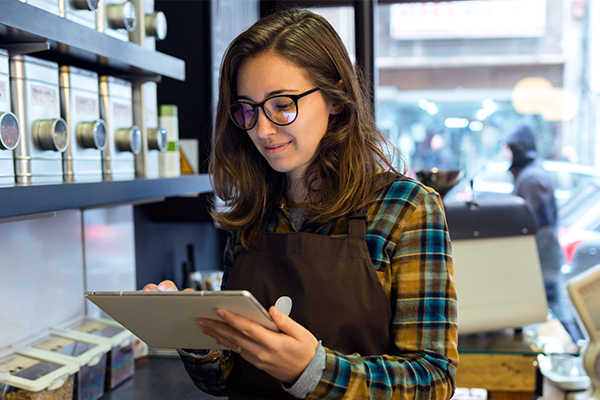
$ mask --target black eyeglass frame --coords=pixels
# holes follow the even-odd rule
[[[299,112],[298,100],[321,89],[319,87],[315,87],[315,88],[299,94],[295,95],[283,94],[279,95],[275,95],[267,98],[262,102],[257,104],[252,102],[243,100],[232,103],[229,108],[229,114],[230,118],[234,125],[243,130],[247,131],[252,129],[255,127],[258,120],[257,111],[258,108],[261,108],[266,117],[274,124],[278,126],[287,126],[293,123],[297,119]],[[279,97],[286,97],[292,99],[296,108],[296,114],[293,120],[289,122],[285,123],[279,123],[275,121],[269,116],[264,107],[264,106],[268,101]],[[232,108],[239,104],[246,104],[251,106],[255,114],[254,123],[248,128],[240,126],[236,121],[234,117],[232,112]]]

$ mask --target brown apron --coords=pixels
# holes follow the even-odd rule
[[[297,232],[281,234],[263,233],[257,247],[243,252],[235,262],[227,279],[227,290],[249,290],[267,310],[281,296],[289,296],[293,302],[290,317],[313,333],[325,347],[347,354],[358,353],[364,356],[386,354],[390,345],[390,328],[392,316],[390,303],[373,266],[366,242],[366,216],[356,215],[348,219],[348,238],[334,238],[311,233]],[[232,391],[231,399],[295,399],[281,388],[281,382],[247,362],[236,354],[237,359],[228,386]]]

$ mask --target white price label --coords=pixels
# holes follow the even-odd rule
[[[55,107],[57,104],[57,90],[54,88],[36,85],[31,85],[31,104],[47,107]]]
[[[77,96],[75,98],[75,110],[77,114],[95,115],[95,117],[98,113],[97,99],[93,98]]]
[[[115,102],[114,104],[113,102],[113,114],[115,118],[131,118],[131,106],[130,104],[120,103]]]
[[[7,83],[4,81],[0,81],[0,103],[7,103],[8,101],[8,92]]]

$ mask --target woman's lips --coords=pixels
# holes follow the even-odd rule
[[[292,142],[288,142],[286,143],[280,144],[268,145],[264,146],[266,154],[275,154],[282,151],[287,148],[290,144]]]

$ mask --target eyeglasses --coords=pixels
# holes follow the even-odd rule
[[[257,109],[261,108],[268,119],[277,126],[284,126],[292,124],[296,119],[298,115],[298,100],[320,89],[318,87],[297,95],[277,95],[267,98],[261,103],[257,104],[243,100],[234,102],[229,108],[230,118],[236,126],[244,130],[250,130],[256,125],[257,119]]]

